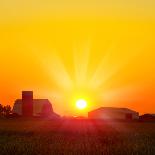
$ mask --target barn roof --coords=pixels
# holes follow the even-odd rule
[[[90,111],[90,113],[93,112],[97,112],[106,111],[119,112],[124,112],[137,113],[136,111],[126,108],[122,108],[112,107],[100,107],[100,108]]]
[[[34,114],[35,116],[39,114],[39,116],[41,111],[42,113],[42,108],[45,104],[45,107],[47,105],[48,106],[48,110],[51,110],[47,112],[49,112],[51,117],[53,118],[57,118],[61,116],[60,115],[54,112],[53,109],[52,105],[48,99],[33,99],[34,109]],[[16,110],[18,109],[19,111],[22,109],[20,109],[22,105],[22,99],[17,99],[14,104],[15,110],[14,108],[16,114]],[[21,114],[21,112],[19,112],[17,113]]]
[[[40,104],[44,103],[45,105],[45,103],[49,104],[50,103],[51,104],[49,100],[47,99],[33,99],[33,103],[36,104]],[[18,99],[14,102],[17,104],[22,104],[22,99]]]
[[[53,110],[53,106],[52,105],[48,99],[33,99],[33,101],[34,111],[37,107],[37,110],[39,107],[40,111],[39,109],[40,112],[42,108],[44,106],[50,106],[52,112]],[[14,104],[14,105],[18,106],[22,106],[22,99],[17,99]]]

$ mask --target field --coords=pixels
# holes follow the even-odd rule
[[[81,120],[61,120],[57,121],[45,120],[33,119],[29,120],[23,119],[11,119],[13,120],[5,119],[7,120],[1,119],[0,122],[0,155],[13,155],[11,154],[18,155],[56,155],[76,155],[91,154],[98,155],[102,154],[107,155],[151,155],[155,154],[155,123],[129,122],[105,122],[101,121]]]

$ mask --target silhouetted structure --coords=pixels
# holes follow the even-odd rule
[[[23,91],[22,94],[22,115],[25,116],[33,116],[33,92],[31,91]]]
[[[38,116],[47,117],[56,118],[61,117],[58,114],[54,113],[52,105],[48,99],[33,99],[33,91],[23,91],[22,94],[22,99],[17,99],[14,104],[13,109],[13,113],[17,114],[21,116],[26,117]]]
[[[135,111],[131,110],[127,108],[122,108],[106,107],[102,107],[100,108],[99,108],[88,113],[88,117],[91,119],[97,119],[112,120],[138,120],[139,118],[139,113]]]
[[[155,114],[145,114],[141,116],[140,115],[140,120],[143,121],[155,121]]]

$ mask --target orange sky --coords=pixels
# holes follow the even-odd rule
[[[61,0],[55,1],[43,0],[31,0],[23,1],[17,0],[13,1],[9,0],[2,0],[0,3],[0,92],[0,103],[13,105],[14,99],[20,98],[22,90],[33,90],[37,98],[49,98],[56,112],[65,115],[86,115],[88,111],[101,106],[129,107],[142,113],[150,112],[155,114],[155,43],[155,3],[153,0],[143,1],[137,0],[117,1],[111,0],[107,2],[102,2],[98,0],[82,0],[68,1]],[[83,98],[88,101],[88,108],[82,112],[75,108],[75,99]]]

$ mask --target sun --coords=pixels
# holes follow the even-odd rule
[[[80,99],[76,101],[76,106],[78,109],[82,109],[81,110],[86,108],[87,106],[87,102],[85,100],[81,99]]]

